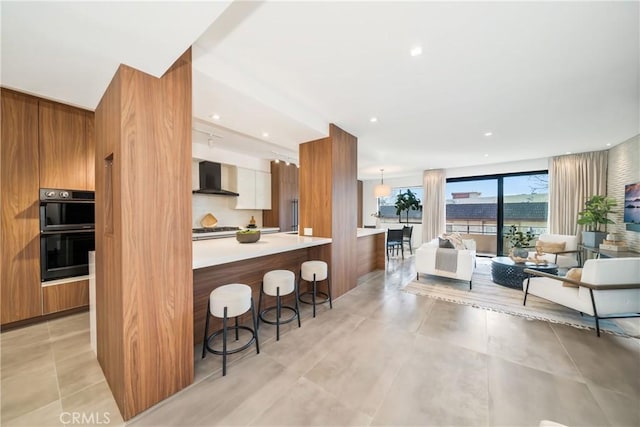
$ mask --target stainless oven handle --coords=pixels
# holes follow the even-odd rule
[[[41,235],[65,234],[88,233],[95,232],[95,228],[91,228],[89,229],[77,229],[69,230],[49,231],[41,231]]]

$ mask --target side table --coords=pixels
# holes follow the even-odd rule
[[[510,257],[492,257],[491,270],[492,281],[497,284],[517,289],[522,289],[523,281],[530,276],[524,272],[524,268],[532,269],[555,275],[558,271],[558,265],[551,263],[544,264],[526,263],[515,263]]]

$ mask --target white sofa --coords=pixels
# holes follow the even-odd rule
[[[580,264],[580,254],[578,250],[578,245],[579,241],[578,236],[572,235],[566,235],[543,233],[537,239],[542,242],[559,243],[565,243],[564,251],[556,253],[546,253],[541,257],[548,262],[557,264],[561,268],[565,268],[578,267]],[[529,257],[533,258],[536,253],[534,250],[533,252],[529,252]]]
[[[436,269],[436,254],[439,248],[439,242],[437,238],[424,244],[417,249],[415,257],[416,277],[418,280],[420,274],[427,274],[468,281],[470,289],[472,288],[472,275],[475,267],[476,245],[475,239],[463,240],[466,249],[462,250],[446,249],[446,251],[457,251],[457,263],[455,272]]]
[[[640,258],[611,258],[587,260],[584,264],[580,281],[570,280],[563,277],[526,269],[525,272],[533,275],[523,282],[524,298],[523,304],[526,305],[527,295],[531,294],[590,315],[595,317],[597,335],[600,336],[599,325],[599,319],[622,317],[640,317]],[[579,287],[569,287],[563,286],[563,281],[569,282]]]

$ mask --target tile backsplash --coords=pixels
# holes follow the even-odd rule
[[[262,226],[262,210],[238,210],[234,209],[236,201],[234,197],[230,196],[216,196],[201,194],[193,194],[192,204],[193,216],[193,228],[197,228],[201,227],[200,221],[208,213],[213,214],[218,220],[218,226],[234,226],[245,227],[248,225],[252,215],[254,216],[258,228]]]

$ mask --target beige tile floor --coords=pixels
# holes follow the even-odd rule
[[[399,290],[414,277],[413,259],[391,260],[386,271],[376,271],[362,278],[357,288],[335,301],[333,311],[324,305],[314,320],[305,304],[302,328],[292,323],[284,327],[277,343],[273,326],[261,326],[261,354],[251,349],[230,358],[227,377],[221,377],[220,357],[212,355],[200,360],[200,346],[196,347],[194,384],[126,423],[141,426],[183,426],[210,425],[233,426],[339,426],[343,425],[442,426],[537,426],[543,418],[572,426],[640,426],[640,340],[604,334],[598,339],[593,332],[449,303],[404,293]],[[76,425],[70,417],[75,413],[85,415],[84,425],[119,425],[124,424],[89,346],[87,314],[81,314],[2,334],[1,392],[2,425]]]

